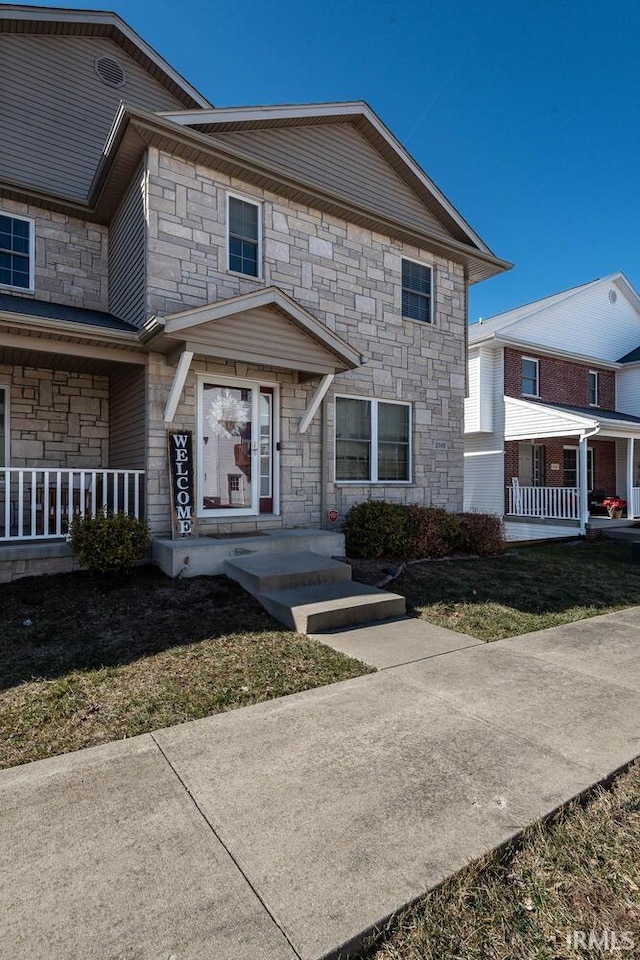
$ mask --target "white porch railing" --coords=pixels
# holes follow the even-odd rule
[[[52,468],[0,468],[0,541],[13,541],[27,539],[53,539],[65,536],[71,519],[75,516],[93,515],[104,509],[116,512],[124,512],[139,518],[143,507],[143,470],[76,470]]]
[[[579,519],[579,501],[578,488],[568,487],[517,486],[507,487],[507,494],[508,514],[514,516],[541,518],[575,520]]]

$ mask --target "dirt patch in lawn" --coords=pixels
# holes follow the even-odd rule
[[[0,587],[0,766],[8,766],[143,732],[369,672],[367,666],[282,627],[235,583],[221,576],[171,580],[150,566],[119,582],[77,574],[25,579]]]

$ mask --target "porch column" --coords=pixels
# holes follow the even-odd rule
[[[627,480],[627,518],[635,517],[633,487],[634,479],[634,438],[630,436],[627,440],[627,459],[626,468]]]
[[[582,435],[579,439],[578,457],[579,461],[578,467],[579,501],[579,511],[580,533],[585,535],[588,516],[588,458],[587,454],[588,446],[588,438]]]

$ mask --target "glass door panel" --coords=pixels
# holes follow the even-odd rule
[[[273,513],[273,389],[261,386],[259,400],[259,478],[260,482],[259,497],[259,509],[261,513]]]
[[[234,387],[205,382],[202,390],[201,444],[202,456],[201,505],[204,510],[235,510],[250,511],[253,505],[253,491],[252,469],[253,453],[252,442],[253,392],[250,387]]]

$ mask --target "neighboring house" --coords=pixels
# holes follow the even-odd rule
[[[602,500],[615,494],[627,501],[626,520],[640,516],[640,298],[623,274],[617,273],[476,323],[469,328],[469,385],[465,408],[465,509],[491,512],[505,516],[508,538],[518,540],[568,536],[604,522]]]
[[[119,18],[111,13],[0,5],[0,73],[3,135],[0,141],[0,541],[5,541],[5,577],[56,567],[70,515],[106,506],[145,515],[156,539],[171,533],[167,430],[192,430],[197,468],[197,530],[201,536],[327,527],[354,503],[370,496],[462,508],[467,287],[510,266],[496,258],[365,103],[216,109]]]

